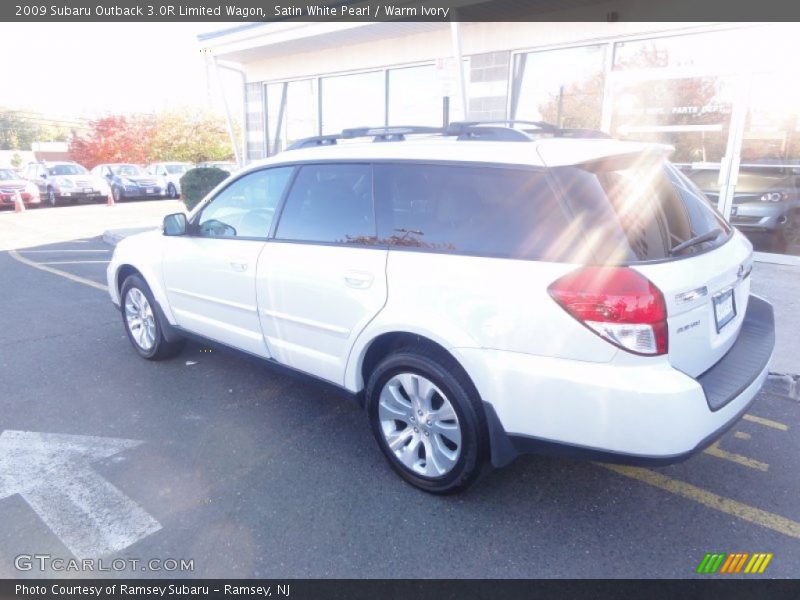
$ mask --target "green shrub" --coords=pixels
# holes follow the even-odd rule
[[[194,208],[212,189],[229,176],[229,172],[218,168],[197,168],[187,171],[180,179],[181,193],[181,197],[188,210]]]

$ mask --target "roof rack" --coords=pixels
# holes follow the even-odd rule
[[[342,139],[353,139],[363,137],[372,137],[374,142],[391,142],[404,141],[407,135],[427,134],[431,135],[454,136],[460,141],[512,141],[529,142],[535,139],[528,134],[543,133],[558,137],[583,138],[608,138],[612,137],[602,131],[587,129],[564,129],[543,121],[499,120],[495,121],[466,121],[452,122],[445,128],[425,126],[396,126],[362,127],[344,129],[341,133],[310,137],[296,141],[286,149],[291,150],[312,147],[335,145]],[[515,127],[515,125],[521,125],[529,127]]]

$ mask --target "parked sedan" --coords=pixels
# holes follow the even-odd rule
[[[102,164],[95,167],[91,172],[103,178],[110,184],[115,202],[137,198],[163,198],[167,196],[167,182],[162,178],[151,175],[139,166],[134,164]]]
[[[167,184],[167,195],[171,198],[176,199],[181,195],[180,178],[188,171],[195,167],[192,163],[184,162],[158,162],[148,166],[146,170],[149,174],[166,180]]]
[[[784,167],[772,167],[766,166],[743,166],[740,170],[732,204],[730,222],[745,233],[761,232],[771,235],[779,251],[785,251],[800,244],[800,174]],[[719,171],[715,169],[699,169],[686,173],[703,191],[713,204],[717,203],[719,195],[718,179]]]
[[[110,193],[109,185],[101,178],[94,176],[78,163],[65,161],[53,162],[44,161],[29,164],[26,170],[26,178],[38,188],[39,194],[43,201],[52,206],[56,206],[66,203],[75,203],[82,200],[106,201]]]
[[[25,205],[39,205],[41,200],[37,186],[21,177],[14,171],[10,169],[0,169],[0,207],[5,206],[14,206],[17,194],[21,196],[22,200]]]

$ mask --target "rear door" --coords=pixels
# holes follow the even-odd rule
[[[586,260],[609,264],[627,264],[644,275],[662,291],[668,309],[669,359],[674,366],[692,376],[699,376],[721,359],[737,338],[747,306],[752,264],[752,245],[730,227],[695,186],[675,168],[657,157],[640,156],[617,157],[575,167],[559,167],[554,170],[564,190],[565,197],[587,233]]]
[[[275,357],[279,362],[341,385],[350,349],[356,337],[385,304],[387,295],[386,270],[387,249],[377,245],[372,189],[372,167],[367,164],[337,164],[301,165],[285,202],[275,234],[258,259],[257,282],[258,303],[263,332]]]

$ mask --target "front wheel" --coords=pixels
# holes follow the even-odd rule
[[[382,451],[392,467],[404,480],[425,491],[440,494],[454,493],[465,489],[475,482],[482,470],[488,455],[488,437],[479,398],[467,376],[451,356],[425,348],[400,349],[385,358],[370,375],[366,391],[367,409],[373,433]]]
[[[174,184],[170,183],[167,190],[169,198],[173,199],[177,199],[179,195],[176,188]]]
[[[57,207],[58,205],[58,200],[54,189],[52,188],[48,188],[47,193],[48,203],[53,207]]]
[[[151,290],[139,275],[131,275],[124,282],[120,294],[123,322],[128,337],[138,354],[147,360],[160,360],[172,357],[179,353],[185,344],[184,339],[171,342],[165,339],[163,330],[156,312],[156,306]]]
[[[114,202],[117,203],[122,202],[123,198],[123,193],[121,189],[117,187],[113,187],[112,190],[112,195],[114,199]]]

